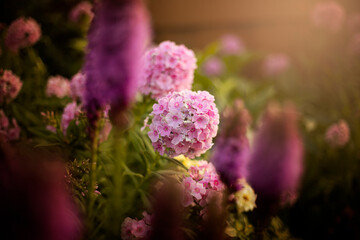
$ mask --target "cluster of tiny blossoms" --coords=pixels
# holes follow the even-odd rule
[[[164,97],[159,99],[158,103],[154,104],[152,113],[149,115],[153,116],[152,122],[149,126],[150,130],[148,133],[154,147],[162,156],[165,152],[168,156],[173,157],[182,154],[190,158],[198,157],[212,146],[212,139],[216,136],[219,122],[219,116],[218,111],[214,102],[214,97],[206,91],[193,92],[185,89],[184,91],[171,93]]]
[[[183,45],[176,45],[174,42],[166,41],[161,43],[158,47],[153,48],[146,52],[143,60],[144,62],[144,70],[140,85],[140,91],[144,94],[150,94],[153,98],[157,99],[166,95],[170,92],[185,90],[190,90],[193,82],[194,71],[197,67],[196,62],[196,58],[194,52]]]
[[[71,95],[70,94],[70,84],[69,80],[61,76],[57,75],[49,78],[47,84],[46,92],[47,96],[54,96],[60,98]]]
[[[151,229],[151,225],[152,217],[147,212],[143,212],[144,219],[138,220],[127,217],[122,224],[121,229],[121,238],[124,240],[140,239],[144,239],[149,233]]]
[[[1,75],[0,76],[0,103],[7,102],[9,102],[16,97],[21,89],[22,85],[22,83],[19,78],[19,77],[12,73],[12,71],[8,70],[4,70],[3,74]]]
[[[41,35],[41,29],[39,25],[34,19],[30,18],[25,19],[24,17],[20,17],[10,24],[5,39],[5,45],[12,51],[16,53],[20,50],[19,49],[31,46],[36,43],[39,39]]]

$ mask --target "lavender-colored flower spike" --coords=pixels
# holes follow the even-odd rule
[[[222,122],[220,134],[215,144],[214,151],[212,155],[211,160],[220,176],[222,181],[227,184],[231,191],[236,191],[242,188],[242,187],[238,180],[246,177],[247,173],[246,166],[247,168],[247,161],[249,153],[249,142],[246,136],[246,131],[250,121],[250,116],[242,101],[237,100],[233,107],[229,107],[224,110],[221,120]]]
[[[277,209],[279,205],[285,201],[284,197],[296,194],[303,170],[303,146],[297,126],[297,114],[293,105],[288,104],[281,108],[275,104],[270,104],[263,118],[263,122],[255,138],[253,150],[251,154],[249,165],[249,176],[248,181],[258,195],[258,211],[262,214],[271,214]]]
[[[138,84],[140,63],[142,54],[149,39],[149,23],[147,13],[143,5],[141,0],[104,0],[95,5],[95,15],[90,28],[88,36],[88,51],[84,71],[87,77],[86,88],[85,105],[90,117],[90,122],[97,118],[96,111],[108,104],[113,104],[112,110],[124,110],[134,97]]]

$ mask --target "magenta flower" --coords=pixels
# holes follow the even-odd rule
[[[141,57],[149,39],[149,26],[147,12],[141,0],[127,0],[119,1],[109,0],[99,1],[95,8],[95,15],[90,28],[88,36],[88,52],[85,63],[84,72],[87,78],[86,83],[85,107],[91,123],[98,118],[97,111],[102,108],[107,104],[111,104],[114,118],[117,114],[127,107],[134,98],[138,85]]]
[[[79,3],[70,11],[69,18],[70,20],[74,22],[80,22],[78,21],[82,18],[80,17],[87,16],[91,21],[93,18],[94,14],[92,11],[92,5],[91,3],[87,1],[84,1]]]
[[[9,120],[3,111],[3,110],[0,109],[0,142],[1,140],[5,142],[17,140],[20,138],[20,134],[21,130],[17,123],[18,122],[14,119],[11,120],[11,125]]]
[[[152,98],[157,99],[165,96],[169,93],[184,90],[191,90],[194,76],[194,71],[196,68],[196,58],[194,52],[183,45],[176,45],[175,43],[168,41],[163,42],[157,47],[148,50],[143,58],[144,64],[144,68],[140,84],[140,91],[144,94],[150,94]]]
[[[50,77],[48,80],[46,90],[46,95],[50,97],[53,96],[60,98],[62,98],[70,95],[70,84],[69,80],[61,76],[57,75],[57,76]]]
[[[160,154],[166,153],[171,157],[183,154],[191,158],[199,156],[212,146],[212,138],[216,136],[219,122],[219,116],[218,111],[214,102],[214,97],[207,92],[203,91],[195,92],[184,90],[185,91],[171,93],[164,97],[159,99],[158,103],[154,104],[152,113],[149,115],[153,116],[152,122],[149,126],[150,130],[148,135],[153,143],[154,148],[160,149]]]
[[[61,125],[63,132],[64,135],[66,135],[67,129],[71,121],[75,119],[79,116],[80,110],[80,109],[76,104],[76,102],[72,102],[72,103],[67,104],[64,109],[61,120]]]
[[[350,138],[350,130],[348,125],[346,121],[345,120],[341,120],[336,123],[332,125],[328,128],[326,132],[325,139],[331,146],[336,147],[341,147],[347,144]]]
[[[5,44],[9,49],[15,53],[17,53],[19,49],[31,46],[36,43],[39,39],[41,35],[41,29],[39,25],[34,19],[30,18],[28,18],[20,17],[10,24],[10,25],[6,34],[5,40]]]
[[[222,115],[222,122],[220,134],[216,142],[211,159],[211,161],[214,165],[222,180],[228,186],[231,191],[241,190],[242,186],[239,182],[240,179],[247,177],[247,166],[249,154],[249,142],[246,133],[250,120],[250,116],[242,101],[238,100],[233,107],[229,107],[225,109]]]
[[[303,171],[303,146],[297,126],[297,113],[292,105],[288,105],[282,108],[274,104],[269,106],[263,118],[262,124],[255,137],[253,148],[249,163],[249,183],[258,195],[258,209],[266,211],[273,211],[282,202],[284,202],[283,198],[292,193],[296,193],[298,189]]]
[[[19,78],[19,77],[12,73],[12,71],[8,70],[4,70],[2,75],[0,75],[0,104],[6,102],[4,103],[8,103],[16,97],[20,91],[22,87],[22,83]]]
[[[220,41],[220,48],[219,50],[221,54],[226,55],[233,55],[242,54],[245,50],[245,46],[241,39],[236,36],[231,34],[227,34],[222,37]]]
[[[264,60],[263,65],[263,70],[266,76],[275,76],[280,74],[284,72],[289,66],[289,61],[290,63],[289,57],[285,54],[279,53],[275,53],[277,54],[271,54],[267,56]]]
[[[328,1],[326,2],[322,2],[315,5],[311,13],[311,17],[313,22],[316,27],[318,27],[335,32],[339,30],[342,26],[344,22],[345,18],[345,11],[343,7],[338,3],[334,1]]]
[[[202,67],[202,71],[204,74],[205,75],[209,77],[216,77],[221,75],[224,71],[225,66],[224,65],[222,61],[218,58],[214,56],[209,58],[203,63]]]
[[[77,98],[79,99],[83,102],[85,94],[85,91],[86,77],[83,73],[79,72],[73,76],[70,83],[71,96],[75,101]]]
[[[146,212],[143,212],[144,219],[138,220],[132,219],[128,217],[127,216],[121,226],[121,238],[124,240],[140,239],[144,239],[148,237],[149,233],[151,230],[151,225],[152,219],[153,217]]]

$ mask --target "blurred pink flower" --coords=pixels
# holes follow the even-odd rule
[[[334,1],[329,1],[325,2],[322,2],[315,5],[311,13],[311,17],[314,24],[317,27],[323,28],[334,32],[339,31],[342,26],[345,20],[345,11],[343,7],[338,3]]]
[[[344,120],[339,120],[339,122],[332,125],[327,129],[325,137],[326,140],[331,146],[336,147],[341,147],[347,144],[350,138],[350,130],[348,125],[346,121]]]
[[[46,91],[46,95],[50,97],[50,96],[54,96],[60,98],[62,98],[66,96],[69,96],[71,91],[70,88],[70,84],[69,80],[61,76],[57,75],[58,76],[53,76],[48,79]]]
[[[72,102],[72,103],[67,104],[64,109],[61,120],[61,125],[63,132],[64,135],[66,135],[66,132],[69,125],[71,121],[75,119],[79,116],[80,112],[80,108],[76,105],[76,102]]]
[[[209,58],[203,63],[202,67],[202,71],[204,74],[205,75],[211,77],[216,76],[220,76],[224,71],[225,66],[224,65],[222,61],[218,58],[214,56]]]
[[[85,93],[85,89],[86,77],[81,71],[73,76],[70,83],[71,96],[75,101],[78,97],[82,103],[84,98]]]
[[[79,3],[74,7],[72,9],[69,15],[69,19],[74,22],[78,22],[81,18],[83,16],[87,16],[91,21],[94,15],[94,14],[92,10],[93,7],[91,3],[87,1],[84,1]]]
[[[10,24],[10,25],[6,34],[5,41],[5,45],[12,51],[16,53],[17,53],[19,49],[31,46],[36,43],[39,39],[41,35],[41,29],[39,25],[34,19],[30,18],[28,18],[20,17]]]
[[[4,70],[2,75],[0,75],[0,104],[5,102],[7,103],[9,102],[17,96],[22,87],[22,83],[19,78],[19,77],[12,73],[12,71],[8,70]]]
[[[228,35],[225,35],[221,38],[220,43],[219,50],[221,54],[228,55],[233,55],[242,54],[245,50],[245,46],[242,40],[236,36],[231,34],[226,34]]]
[[[148,50],[143,58],[144,66],[143,75],[140,82],[140,91],[144,94],[150,94],[153,98],[158,99],[168,94],[169,93],[184,90],[191,90],[194,76],[194,70],[197,68],[196,63],[196,58],[194,52],[183,45],[176,45],[175,43],[168,41],[164,41],[157,47]]]
[[[123,240],[144,239],[148,236],[151,229],[152,216],[146,212],[143,212],[144,219],[138,220],[132,219],[128,217],[127,216],[121,226],[121,237]]]
[[[286,54],[280,53],[274,53],[269,55],[264,59],[263,66],[264,75],[265,74],[268,76],[275,76],[284,72],[289,66],[289,62],[290,62],[289,58]]]
[[[0,140],[4,141],[5,142],[16,140],[18,140],[20,136],[20,132],[21,130],[17,123],[18,122],[14,119],[11,120],[11,125],[9,120],[3,111],[3,110],[0,109]]]

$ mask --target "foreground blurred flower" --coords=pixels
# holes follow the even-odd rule
[[[0,74],[0,104],[4,103],[4,102],[8,103],[9,102],[17,96],[22,87],[22,83],[19,78],[19,77],[12,73],[12,71],[8,70],[4,70],[2,74],[1,76]]]
[[[161,43],[158,47],[153,48],[146,52],[143,60],[144,62],[144,69],[140,84],[140,91],[144,94],[151,94],[152,98],[158,99],[158,98],[166,96],[170,92],[185,90],[191,90],[194,76],[194,71],[196,68],[196,58],[194,52],[183,45],[176,45],[174,42],[166,41]]]
[[[263,70],[265,75],[270,76],[275,76],[284,72],[289,66],[289,62],[290,62],[289,58],[286,54],[278,53],[276,54],[271,54],[267,56],[264,60],[263,65]]]
[[[64,109],[61,120],[61,125],[63,132],[64,135],[66,135],[67,129],[69,125],[72,120],[76,119],[77,116],[79,116],[80,110],[81,109],[77,106],[76,102],[72,102],[72,103],[67,104]]]
[[[77,98],[80,99],[82,103],[84,99],[85,92],[86,76],[81,71],[73,76],[70,83],[71,96],[75,101]]]
[[[334,1],[330,1],[326,2],[323,2],[316,4],[311,13],[311,17],[313,22],[315,26],[319,27],[335,32],[339,30],[342,26],[344,22],[345,18],[345,11],[343,7],[338,3]]]
[[[50,97],[53,96],[60,98],[71,95],[70,94],[70,84],[69,80],[61,76],[57,75],[58,76],[53,76],[48,79],[46,90],[46,95]]]
[[[222,121],[220,135],[216,141],[211,160],[224,183],[228,186],[231,191],[235,191],[239,190],[243,187],[242,184],[238,184],[239,179],[246,178],[247,172],[247,166],[249,151],[249,142],[246,136],[247,128],[250,122],[250,116],[242,101],[237,100],[233,107],[227,107],[223,112],[221,120]]]
[[[297,127],[297,113],[292,105],[287,105],[282,108],[275,104],[271,104],[264,115],[261,127],[255,137],[253,151],[250,158],[249,167],[249,175],[248,179],[250,184],[258,195],[258,212],[266,215],[270,215],[276,211],[280,203],[285,201],[282,199],[290,194],[288,193],[295,193],[298,189],[303,170],[303,145]]]
[[[332,146],[335,147],[339,147],[343,146],[347,144],[350,138],[350,130],[348,125],[346,121],[342,120],[339,121],[339,122],[332,125],[327,129],[325,138],[328,143]]]
[[[10,124],[9,120],[1,108],[0,111],[0,141],[8,142],[9,141],[18,140],[20,136],[20,132],[21,130],[17,123],[18,122],[14,119],[12,119],[11,124]]]
[[[222,37],[220,41],[220,48],[219,50],[221,54],[228,55],[234,55],[243,53],[245,50],[245,46],[241,39],[233,35],[229,34],[227,34]]]
[[[16,53],[17,53],[19,49],[31,46],[36,43],[39,39],[41,35],[41,30],[39,25],[34,19],[30,18],[28,18],[20,17],[10,24],[10,25],[6,34],[5,41],[5,45],[12,51]]]
[[[134,97],[138,85],[141,57],[149,39],[149,26],[147,13],[141,0],[105,0],[99,2],[95,7],[95,16],[92,22],[88,35],[88,52],[85,63],[84,72],[87,78],[86,83],[85,106],[91,123],[98,118],[98,110],[108,104],[112,104],[113,120],[115,122],[116,115],[126,109]]]
[[[209,58],[204,62],[202,67],[202,71],[205,75],[210,77],[217,76],[221,75],[224,71],[224,67],[225,67],[222,61],[218,58],[214,56]]]
[[[80,22],[78,21],[82,18],[80,17],[87,16],[91,21],[94,15],[94,14],[92,11],[92,5],[90,2],[85,1],[78,3],[71,11],[69,15],[70,20],[74,22]]]
[[[72,240],[80,239],[81,233],[81,224],[73,203],[70,196],[66,190],[63,180],[64,172],[60,161],[56,161],[56,156],[51,155],[51,161],[46,160],[49,157],[33,151],[33,148],[28,148],[21,146],[17,146],[16,149],[8,145],[1,144],[0,149],[0,190],[2,194],[0,201],[0,209],[2,216],[0,223],[2,231],[2,235],[4,239],[20,239],[55,240],[71,239]]]
[[[171,93],[164,97],[159,99],[158,103],[154,104],[152,113],[149,115],[153,116],[152,122],[149,126],[150,130],[148,135],[153,143],[154,148],[162,155],[165,153],[172,157],[182,154],[188,157],[193,158],[202,154],[212,146],[212,138],[216,136],[219,122],[219,118],[218,111],[214,102],[214,97],[205,91],[191,92],[193,91],[183,90],[185,91]]]

